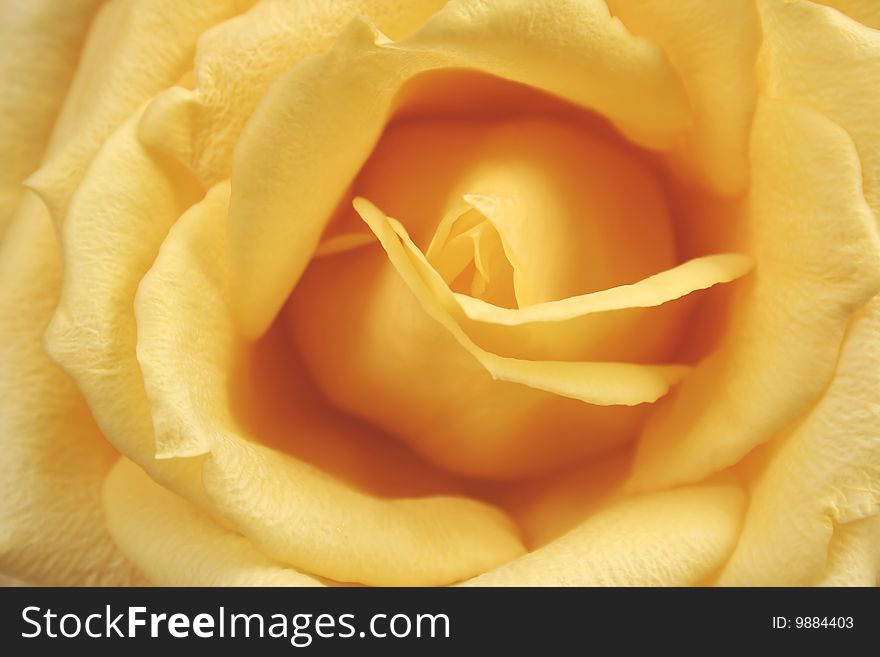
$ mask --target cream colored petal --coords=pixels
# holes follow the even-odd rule
[[[605,312],[636,307],[640,308],[658,306],[682,297],[692,292],[737,279],[753,268],[753,259],[745,254],[728,253],[706,256],[694,259],[635,283],[556,301],[533,305],[520,309],[501,308],[470,296],[456,293],[454,297],[467,317],[472,320],[508,326],[542,322],[560,322],[592,313]]]
[[[462,67],[528,84],[604,114],[623,131],[644,143],[669,143],[688,121],[688,112],[678,79],[658,49],[648,42],[634,38],[609,15],[603,3],[593,0],[525,3],[506,0],[489,5],[471,0],[450,3],[413,36],[393,44],[362,23],[353,23],[327,55],[303,61],[276,80],[244,130],[235,157],[230,225],[234,248],[234,308],[243,329],[251,338],[264,332],[306,266],[337,202],[375,145],[395,105],[396,93],[406,81],[425,71]]]
[[[722,573],[720,583],[754,585],[813,585],[827,578],[844,577],[849,566],[837,562],[856,558],[851,543],[868,539],[871,535],[856,537],[849,534],[866,532],[871,528],[849,526],[880,513],[880,431],[877,426],[880,415],[880,296],[857,314],[848,330],[834,378],[821,399],[803,420],[772,444],[763,448],[768,463],[751,476],[750,503],[738,547]],[[872,564],[863,559],[864,568],[873,567],[876,578],[876,561]],[[880,542],[870,546],[874,555],[880,552]]]
[[[818,586],[880,586],[880,513],[836,527],[830,543],[826,572]]]
[[[444,290],[450,298],[452,293],[436,272],[432,285],[424,280],[413,262],[413,254],[420,252],[411,242],[406,249],[404,242],[408,237],[402,225],[389,219],[366,199],[360,198],[354,200],[355,208],[377,237],[388,255],[390,261],[422,304],[426,312],[452,334],[462,347],[466,350],[497,379],[519,384],[597,405],[634,405],[655,401],[686,375],[690,368],[683,366],[649,366],[625,363],[527,361],[501,357],[477,346],[465,333],[443,305],[436,293]],[[425,268],[431,272],[430,266],[424,261]]]
[[[80,49],[93,16],[102,0],[72,0],[64,2],[53,0],[3,0],[0,4],[0,78],[4,87],[0,98],[0,142],[4,155],[4,162],[0,172],[0,240],[12,217],[24,190],[21,182],[37,168],[77,63]]]
[[[726,0],[722,2],[707,2],[700,0],[606,0],[611,11],[634,34],[650,39],[662,47],[680,74],[693,110],[693,125],[673,157],[673,162],[684,167],[687,177],[706,184],[722,195],[738,195],[745,192],[749,181],[748,140],[757,91],[754,73],[754,66],[761,38],[761,27],[752,0]],[[802,39],[802,43],[811,43],[811,39]]]
[[[121,554],[108,534],[99,494],[105,476],[117,458],[117,453],[102,437],[74,383],[43,352],[41,334],[53,313],[60,285],[61,265],[56,235],[45,207],[34,195],[26,195],[0,252],[0,452],[0,570],[33,583],[58,586],[123,585],[140,582],[140,576]]]
[[[268,555],[306,571],[336,580],[385,585],[445,584],[474,575],[520,555],[523,551],[512,522],[500,511],[484,503],[462,497],[435,495],[416,498],[381,498],[367,494],[296,458],[248,441],[231,416],[230,377],[242,344],[229,313],[225,219],[230,185],[221,182],[175,224],[150,271],[142,281],[135,306],[138,323],[138,355],[151,405],[160,457],[206,453],[202,477],[213,508]]]
[[[880,29],[880,6],[873,0],[812,0],[816,3],[833,7],[857,21],[865,25],[874,29]]]
[[[245,10],[254,0],[131,0],[127,2],[111,2],[102,7],[91,30],[68,96],[65,101],[41,168],[28,179],[28,186],[35,190],[47,204],[53,219],[58,225],[62,222],[73,194],[83,177],[90,162],[106,138],[113,132],[142,104],[161,90],[174,84],[191,68],[195,45],[201,34],[213,25]]]
[[[695,585],[720,567],[735,546],[746,501],[742,491],[733,485],[704,485],[644,495],[618,503],[600,511],[563,536],[517,560],[467,582],[469,586],[682,586]]]
[[[880,31],[862,24],[833,9],[809,2],[779,2],[762,0],[758,4],[765,34],[764,45],[758,70],[764,93],[774,98],[806,106],[823,114],[841,126],[849,135],[861,160],[861,171],[864,194],[876,217],[880,221],[880,123],[877,119],[877,109],[880,105]],[[860,10],[860,5],[872,4],[874,20],[878,17],[877,3],[843,2],[858,15],[868,12]],[[874,28],[880,27],[875,21]]]
[[[851,315],[880,289],[880,247],[874,218],[861,192],[861,167],[851,140],[841,128],[814,111],[763,98],[759,103],[752,135],[753,184],[747,208],[755,272],[735,304],[728,336],[713,356],[697,368],[677,392],[649,421],[637,455],[633,486],[652,488],[699,480],[740,460],[748,451],[769,440],[810,409],[828,385],[835,368],[844,332]]]
[[[136,136],[140,110],[110,137],[95,158],[76,193],[61,232],[63,257],[65,262],[64,280],[58,307],[46,334],[46,350],[73,377],[89,404],[104,435],[122,453],[146,469],[156,479],[191,498],[201,494],[197,465],[189,461],[158,462],[154,459],[156,448],[149,406],[135,354],[136,330],[133,303],[138,284],[152,263],[169,227],[203,191],[185,171],[165,167],[145,149]]]
[[[245,538],[221,527],[192,505],[151,480],[139,467],[126,459],[120,459],[107,478],[103,491],[103,501],[109,529],[120,548],[132,562],[136,564],[155,586],[321,586],[320,582],[268,558],[261,553]]]
[[[204,185],[209,186],[230,176],[232,153],[245,123],[272,82],[284,71],[304,57],[327,51],[348,22],[359,15],[371,19],[386,34],[397,39],[413,31],[444,4],[445,0],[338,0],[331,2],[307,2],[279,0],[261,0],[250,10],[217,26],[203,35],[196,51],[194,89],[175,87],[159,97],[150,109],[140,133],[149,144],[170,153],[195,172]]]

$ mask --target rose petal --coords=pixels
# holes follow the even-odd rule
[[[189,503],[151,480],[138,466],[123,457],[111,471],[103,488],[103,501],[107,517],[107,525],[114,539],[130,560],[138,566],[155,586],[321,586],[319,581],[267,558],[246,539],[231,531],[222,528]]]
[[[46,351],[72,376],[88,402],[104,435],[121,452],[147,470],[151,476],[192,499],[203,493],[196,466],[192,461],[154,461],[156,447],[148,400],[144,392],[141,372],[135,357],[136,327],[132,304],[139,282],[149,268],[171,224],[203,193],[200,187],[182,170],[167,169],[144,148],[135,135],[142,108],[109,138],[92,163],[75,196],[61,231],[62,247],[65,264],[64,283],[58,307],[45,335]]]
[[[807,2],[780,3],[763,1],[758,4],[766,35],[759,68],[765,93],[774,98],[809,107],[825,115],[843,128],[852,140],[861,161],[861,171],[864,194],[876,217],[880,220],[880,123],[877,119],[877,108],[880,104],[880,31],[861,25],[835,10]]]
[[[422,304],[426,312],[452,334],[459,344],[496,378],[597,405],[633,405],[655,401],[686,374],[689,368],[675,365],[654,366],[625,363],[543,361],[529,361],[500,357],[479,347],[468,337],[419,273],[411,254],[420,252],[410,241],[408,248],[404,246],[408,236],[402,225],[388,218],[366,199],[358,198],[354,202],[355,208],[377,237],[388,255],[390,261]],[[451,292],[438,275],[433,282],[451,296]],[[431,272],[430,266],[423,261],[424,266]]]
[[[880,586],[880,550],[876,549],[880,541],[880,513],[869,517],[836,527],[829,546],[825,577],[819,582],[819,586]]]
[[[874,218],[862,194],[860,165],[851,140],[843,130],[817,112],[764,98],[758,104],[752,137],[753,182],[747,211],[756,271],[735,305],[726,342],[684,382],[674,398],[649,421],[636,458],[633,488],[664,487],[701,479],[740,460],[749,450],[768,440],[808,410],[824,390],[833,374],[845,328],[854,311],[872,297],[880,287],[880,247]]]
[[[828,570],[829,548],[842,530],[844,535],[838,539],[845,544],[857,539],[848,536],[847,525],[880,514],[880,435],[876,429],[880,404],[880,297],[877,297],[853,319],[841,352],[836,374],[823,397],[796,427],[764,449],[770,462],[753,477],[750,504],[738,546],[721,575],[721,584],[811,586],[835,572]],[[851,548],[841,544],[837,549],[848,553]]]
[[[3,0],[0,4],[0,75],[4,85],[0,101],[0,142],[4,149],[4,163],[0,171],[0,240],[13,215],[23,192],[22,181],[37,168],[57,114],[73,74],[85,33],[101,0],[71,0],[64,2],[53,0],[34,0],[27,2],[16,0]]]
[[[230,415],[229,379],[240,344],[229,310],[225,223],[229,192],[229,183],[221,183],[174,225],[154,265],[141,284],[135,306],[138,322],[138,356],[153,411],[153,423],[161,456],[207,454],[202,475],[207,493],[218,512],[267,554],[301,569],[337,580],[386,585],[449,583],[476,574],[523,553],[512,522],[503,513],[481,502],[460,497],[430,496],[413,499],[382,499],[359,491],[302,461],[248,441]]]
[[[422,280],[394,228],[382,213],[362,200],[358,203],[392,257],[373,247],[314,262],[296,289],[286,310],[291,331],[318,386],[336,406],[403,439],[434,462],[463,474],[500,479],[539,473],[612,448],[632,438],[649,409],[646,403],[635,406],[598,406],[581,402],[582,398],[609,403],[651,401],[688,369],[680,366],[649,366],[627,363],[531,361],[503,358],[473,344]]]
[[[61,265],[55,232],[45,207],[36,197],[28,193],[0,251],[0,444],[0,498],[0,569],[30,582],[57,586],[100,585],[124,585],[141,582],[140,577],[118,550],[106,529],[99,496],[103,480],[118,455],[103,439],[73,382],[43,352],[40,335],[52,314],[60,287]]]
[[[729,0],[722,2],[707,2],[700,0],[606,0],[612,14],[618,17],[633,34],[648,38],[662,47],[680,74],[693,108],[694,125],[689,131],[684,148],[673,155],[673,161],[686,168],[690,177],[705,183],[720,194],[730,196],[745,193],[749,181],[748,138],[756,95],[754,64],[761,38],[761,29],[752,0]]]
[[[468,68],[531,85],[604,114],[625,132],[644,143],[669,143],[687,121],[687,109],[678,80],[655,46],[630,36],[599,1],[542,3],[500,2],[489,4],[465,0],[448,5],[413,36],[394,45],[363,23],[353,23],[327,55],[303,61],[276,81],[249,122],[236,151],[230,219],[234,261],[234,309],[247,336],[256,337],[268,327],[307,264],[337,202],[373,148],[393,108],[395,96],[402,84],[419,73],[444,68]]]
[[[495,570],[468,581],[468,585],[499,586],[683,586],[697,584],[720,567],[736,544],[746,497],[739,488],[731,485],[704,485],[639,496],[606,508],[555,541]]]
[[[446,0],[409,0],[404,3],[392,0],[338,0],[333,2],[259,2],[250,10],[215,27],[200,37],[195,60],[195,84],[193,90],[175,86],[159,96],[150,109],[141,128],[141,135],[147,143],[172,155],[195,172],[204,185],[210,186],[230,176],[232,153],[245,123],[274,79],[302,58],[327,51],[348,22],[359,15],[369,18],[386,34],[398,38],[413,31],[444,4]]]
[[[820,4],[833,7],[857,21],[869,27],[876,29],[880,29],[880,6],[873,0],[812,0]]]
[[[39,194],[49,208],[53,219],[59,225],[63,221],[72,196],[83,177],[90,162],[106,138],[142,104],[161,90],[177,82],[191,67],[192,55],[197,39],[211,26],[244,10],[255,0],[132,0],[128,2],[112,2],[105,4],[96,18],[56,126],[42,167],[28,179],[28,186]]]

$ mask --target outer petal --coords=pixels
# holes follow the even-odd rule
[[[637,487],[662,487],[699,479],[739,461],[749,450],[770,439],[811,408],[832,377],[846,325],[853,313],[880,289],[880,247],[874,218],[861,192],[861,169],[850,139],[843,130],[817,112],[766,99],[759,103],[752,137],[753,185],[749,200],[748,217],[756,266],[754,276],[735,305],[729,335],[713,356],[696,369],[666,406],[651,418],[639,447],[633,485]]]
[[[107,478],[103,491],[103,497],[109,529],[118,545],[156,586],[319,586],[321,582],[269,559],[252,546],[248,540],[219,526],[192,505],[154,482],[138,467],[126,459],[120,459]]]
[[[136,336],[133,300],[139,282],[149,268],[169,227],[203,191],[186,172],[166,167],[143,147],[136,135],[139,111],[111,136],[96,157],[75,196],[62,229],[62,244],[65,267],[62,292],[56,313],[46,333],[46,350],[75,379],[105,436],[118,450],[147,470],[156,479],[191,498],[201,493],[196,464],[184,461],[156,462],[154,436],[149,406],[135,354]]]
[[[837,527],[831,539],[825,575],[819,583],[820,586],[880,586],[880,513]]]
[[[337,202],[375,145],[392,111],[401,86],[419,73],[446,68],[467,68],[528,84],[600,112],[634,138],[654,144],[669,142],[687,121],[687,109],[676,74],[655,47],[628,34],[600,1],[525,3],[508,0],[488,4],[471,0],[463,0],[449,4],[412,37],[393,45],[363,24],[353,24],[328,55],[301,62],[273,85],[243,133],[233,168],[233,197],[230,212],[235,287],[232,295],[237,316],[247,336],[256,337],[268,327],[306,266]]]
[[[206,187],[230,177],[232,153],[245,123],[272,82],[283,72],[304,57],[321,53],[328,49],[348,22],[359,15],[369,18],[386,34],[398,39],[414,30],[444,4],[446,0],[409,0],[403,3],[393,0],[336,0],[332,2],[311,2],[263,0],[247,12],[223,23],[203,35],[196,51],[194,88],[174,87],[162,94],[150,110],[141,129],[142,137],[151,145],[168,152],[194,171]]]
[[[500,511],[484,503],[462,497],[433,495],[417,498],[380,498],[355,489],[298,459],[250,442],[230,414],[230,376],[241,346],[228,306],[228,273],[225,222],[229,191],[228,183],[220,183],[173,227],[154,265],[142,282],[136,303],[138,323],[138,356],[143,368],[146,389],[151,399],[158,446],[166,453],[191,454],[207,452],[203,473],[204,484],[213,507],[266,553],[305,570],[338,580],[390,585],[447,583],[468,577],[520,555],[523,550],[512,522]],[[291,412],[296,412],[297,399],[290,399]]]
[[[748,137],[756,96],[754,65],[761,37],[761,29],[752,0],[727,0],[723,2],[707,2],[700,0],[606,0],[611,11],[636,35],[647,37],[661,46],[680,73],[693,108],[694,122],[681,149],[673,157],[686,167],[689,175],[724,195],[738,195],[745,192],[749,180]]]
[[[866,26],[876,29],[880,29],[880,6],[872,0],[813,0],[819,4],[825,5],[833,7]]]
[[[776,585],[813,585],[827,578],[856,576],[844,562],[859,559],[861,573],[876,576],[876,564],[865,558],[880,552],[880,543],[871,544],[874,521],[863,520],[880,514],[880,391],[880,297],[876,298],[854,318],[844,343],[836,373],[822,399],[795,428],[764,449],[770,453],[754,457],[769,460],[753,477],[750,505],[740,541],[720,580],[721,584]],[[866,551],[864,558],[853,552]]]
[[[438,276],[429,281],[432,271],[426,261],[417,259],[418,249],[413,245],[401,224],[389,218],[363,198],[357,198],[354,203],[356,209],[377,236],[393,265],[429,315],[450,332],[459,344],[497,379],[519,384],[597,405],[635,405],[646,402],[652,402],[664,394],[687,373],[688,368],[679,366],[656,366],[622,363],[541,361],[522,360],[502,357],[481,348],[470,339],[435,294],[446,292],[449,304],[454,306],[449,290]],[[422,276],[417,268],[418,261],[422,264]]]
[[[729,485],[705,485],[642,496],[616,504],[598,513],[555,541],[493,571],[469,581],[467,585],[502,586],[681,586],[697,584],[722,565],[735,545],[746,497],[739,488]]]
[[[67,207],[91,160],[106,138],[141,105],[159,91],[175,83],[190,69],[196,41],[202,33],[213,25],[246,9],[255,0],[130,0],[109,3],[102,8],[91,31],[69,94],[65,102],[42,166],[28,181],[28,185],[40,195],[49,207],[53,220],[60,225],[67,211]]]
[[[880,221],[880,123],[877,119],[877,109],[880,105],[880,31],[865,26],[832,9],[808,2],[778,2],[763,0],[758,2],[766,36],[759,69],[765,93],[774,98],[809,107],[825,115],[842,127],[852,139],[861,161],[864,195]],[[850,8],[861,14],[859,2],[849,2]],[[861,3],[873,6],[873,17],[877,19],[877,3]]]
[[[0,568],[31,583],[55,585],[123,585],[138,582],[140,577],[124,558],[108,535],[100,502],[100,487],[117,454],[99,433],[82,398],[68,377],[44,354],[40,337],[55,307],[60,283],[61,267],[56,238],[47,211],[37,198],[28,194],[0,252],[0,452]]]
[[[0,146],[4,154],[4,162],[0,172],[0,240],[23,193],[22,181],[37,168],[74,71],[86,31],[101,0],[72,0],[65,2],[50,0],[35,0],[27,2],[16,0],[3,0],[0,5],[0,78],[3,82],[3,92],[0,96]]]

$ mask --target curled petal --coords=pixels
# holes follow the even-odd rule
[[[650,39],[661,47],[679,72],[693,108],[693,124],[686,133],[685,143],[672,154],[673,163],[684,168],[690,178],[698,180],[723,196],[738,196],[746,191],[749,181],[748,140],[757,92],[754,67],[761,38],[761,26],[752,0],[730,0],[723,2],[705,2],[701,0],[606,0],[610,10],[636,35]]]
[[[230,378],[238,351],[242,346],[229,311],[225,220],[229,194],[229,183],[220,183],[174,225],[154,265],[141,284],[135,306],[138,322],[138,350],[161,457],[205,454],[202,477],[211,507],[267,554],[303,570],[337,580],[386,585],[418,584],[435,585],[463,579],[520,555],[523,551],[513,523],[499,510],[476,500],[455,496],[433,495],[416,498],[381,498],[359,490],[302,461],[248,439],[230,414]]]
[[[863,192],[876,217],[880,222],[880,127],[876,109],[880,104],[880,85],[876,81],[880,75],[880,31],[859,23],[833,9],[809,2],[776,2],[761,0],[758,4],[765,33],[764,45],[758,70],[764,93],[774,98],[810,108],[823,114],[838,124],[850,137],[860,158]],[[877,3],[841,2],[850,8],[856,16],[871,13],[866,18],[877,18]],[[870,4],[873,9],[869,12],[862,4]]]
[[[873,215],[861,192],[861,167],[850,137],[839,127],[817,112],[764,98],[759,102],[752,136],[753,182],[747,209],[756,272],[736,301],[725,341],[686,381],[671,400],[651,418],[638,448],[633,487],[663,487],[701,479],[740,460],[748,451],[772,438],[811,408],[832,378],[848,319],[880,289],[880,244]]]
[[[141,577],[120,552],[107,531],[99,494],[104,479],[118,455],[102,437],[73,381],[42,351],[42,332],[51,317],[60,290],[61,262],[55,233],[45,207],[33,194],[27,194],[0,253],[0,470],[0,569],[32,583],[58,586],[105,585],[126,585],[141,582]]]
[[[413,254],[419,251],[411,242],[404,246],[408,238],[402,224],[389,219],[366,199],[359,198],[354,201],[356,209],[377,237],[388,255],[390,261],[422,304],[426,312],[452,334],[461,345],[497,379],[519,384],[597,405],[633,405],[654,401],[664,394],[688,372],[688,367],[675,365],[655,366],[621,363],[542,361],[528,361],[502,357],[480,348],[468,337],[434,293],[441,289],[452,295],[438,275],[433,281],[436,289],[432,289],[420,275],[413,261]]]
[[[823,397],[799,424],[753,457],[767,462],[751,475],[750,505],[737,549],[721,574],[721,584],[813,586],[824,578],[843,577],[846,569],[856,567],[834,562],[858,560],[859,568],[877,575],[876,562],[859,555],[861,544],[873,529],[873,524],[864,520],[880,514],[880,435],[876,429],[880,405],[880,300],[878,296],[854,317],[844,343],[835,375]],[[828,563],[830,547],[834,550],[832,563]]]
[[[28,186],[39,194],[49,208],[53,220],[58,226],[63,222],[70,202],[92,159],[105,140],[141,105],[161,90],[174,84],[189,70],[196,42],[202,33],[213,25],[246,9],[255,0],[193,0],[181,3],[174,0],[132,0],[128,2],[109,2],[104,5],[95,19],[68,95],[65,101],[41,168],[28,179]]]
[[[393,44],[363,23],[354,22],[327,55],[302,61],[275,82],[249,122],[236,151],[230,217],[235,285],[233,295],[235,313],[246,335],[253,337],[264,332],[304,270],[337,203],[373,148],[395,106],[396,94],[406,81],[423,72],[452,68],[469,68],[530,85],[602,113],[625,132],[643,143],[669,143],[688,120],[687,109],[678,78],[658,49],[646,41],[632,37],[599,1],[539,3],[497,2],[490,5],[472,0],[450,3],[410,38]]]

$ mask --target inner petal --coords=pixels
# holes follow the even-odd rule
[[[651,169],[626,145],[561,122],[544,119],[521,119],[504,122],[416,121],[391,127],[353,186],[355,194],[367,198],[390,216],[401,218],[414,241],[446,279],[455,266],[475,265],[471,276],[461,280],[466,288],[454,290],[472,295],[474,280],[483,281],[475,256],[480,255],[489,269],[497,269],[499,290],[491,290],[509,307],[522,307],[635,282],[678,263],[673,232],[663,192]],[[485,221],[477,252],[472,237],[455,240]],[[508,264],[512,270],[514,306],[503,277]],[[492,241],[500,242],[504,257],[485,262],[492,252]],[[360,231],[358,218],[350,214],[342,220],[352,232]],[[499,234],[496,240],[489,227]]]
[[[425,255],[427,259],[453,291],[484,300],[498,306],[513,308],[517,306],[514,285],[514,270],[505,250],[505,246],[496,228],[488,218],[468,201],[467,195],[462,201],[462,205],[456,207],[445,216],[439,225]]]

